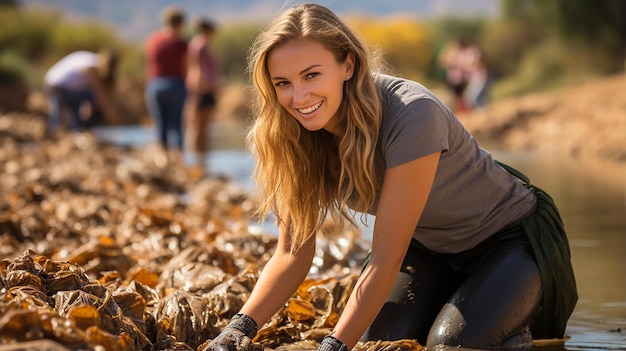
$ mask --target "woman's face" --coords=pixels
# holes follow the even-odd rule
[[[345,81],[352,77],[353,69],[353,56],[349,54],[344,63],[338,63],[333,54],[317,41],[305,38],[287,42],[275,48],[269,53],[267,62],[270,78],[273,84],[280,104],[306,129],[312,131],[324,129],[337,135],[337,112],[343,98],[343,86]]]

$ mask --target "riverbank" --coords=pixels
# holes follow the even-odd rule
[[[483,144],[510,151],[529,151],[548,154],[552,156],[575,157],[607,160],[626,164],[626,87],[626,74],[591,80],[582,84],[549,92],[531,94],[499,101],[486,109],[459,116],[468,130]]]

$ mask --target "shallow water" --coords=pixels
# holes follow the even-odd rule
[[[564,350],[626,350],[626,163],[617,164],[594,160],[583,160],[560,157],[545,154],[504,152],[494,151],[494,157],[520,170],[528,176],[535,185],[545,190],[553,197],[559,208],[569,236],[573,262],[579,293],[579,300],[565,332],[570,338],[564,345],[551,349]],[[252,156],[245,150],[241,125],[223,122],[213,125],[213,150],[208,157],[208,171],[227,176],[249,189],[255,187],[250,177],[254,166]],[[96,133],[102,138],[121,145],[144,145],[154,142],[153,129],[145,127],[113,127],[96,129]],[[364,227],[364,236],[368,237],[368,230]],[[266,226],[268,232],[274,229],[270,226]]]

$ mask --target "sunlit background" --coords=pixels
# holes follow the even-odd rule
[[[574,266],[578,280],[580,300],[566,332],[572,337],[566,344],[566,350],[626,350],[626,262],[626,31],[626,0],[573,1],[569,0],[329,0],[320,2],[338,12],[369,44],[382,50],[385,59],[399,75],[420,81],[448,102],[451,98],[444,82],[445,71],[436,63],[443,46],[460,35],[469,38],[484,51],[491,79],[488,109],[459,116],[480,142],[491,147],[496,157],[524,171],[536,183],[552,194],[560,208],[570,236]],[[219,24],[215,45],[224,86],[212,130],[213,150],[209,157],[209,167],[250,188],[254,186],[250,181],[253,163],[244,145],[243,133],[249,120],[246,66],[247,51],[258,30],[283,7],[302,1],[257,0],[191,0],[174,2],[157,0],[0,0],[0,112],[23,111],[44,116],[47,112],[41,81],[45,70],[58,59],[75,50],[97,51],[109,46],[122,52],[120,76],[115,104],[120,117],[115,121],[106,121],[96,134],[117,144],[147,145],[155,140],[143,98],[145,80],[143,42],[152,31],[160,27],[159,14],[163,6],[177,4],[185,10],[189,19],[205,16]]]

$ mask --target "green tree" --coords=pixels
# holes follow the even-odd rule
[[[11,7],[18,7],[19,5],[19,1],[17,0],[0,0],[0,7],[4,6]]]
[[[588,52],[594,53],[592,59],[602,73],[614,73],[624,70],[624,60],[626,56],[626,0],[596,0],[592,1],[578,0],[502,0],[503,17],[512,18],[522,18],[530,20],[561,40],[572,45],[574,49],[580,50],[581,46],[586,47]]]
[[[241,23],[239,24],[234,24],[219,28],[216,36],[214,45],[217,57],[219,61],[220,75],[227,80],[238,81],[247,81],[248,77],[246,72],[247,58],[248,51],[263,24],[251,23]]]
[[[593,1],[571,0],[562,0],[540,1],[535,0],[535,6],[540,16],[545,16],[547,23],[552,24],[550,28],[563,38],[570,41],[579,41],[595,50],[599,55],[600,63],[604,63],[606,74],[624,70],[624,60],[626,56],[626,0],[597,0]]]

